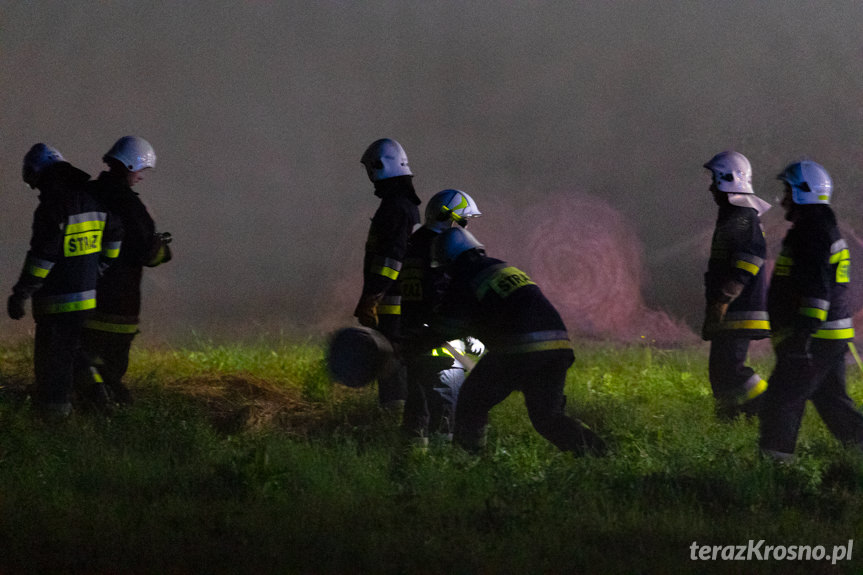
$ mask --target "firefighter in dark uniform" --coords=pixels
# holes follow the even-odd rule
[[[746,363],[750,340],[768,338],[770,327],[766,304],[766,275],[763,270],[766,256],[766,244],[760,217],[771,206],[755,196],[751,184],[752,172],[749,160],[739,152],[727,151],[718,154],[703,166],[713,173],[710,190],[719,209],[705,281],[706,310],[702,333],[703,339],[710,341],[709,377],[716,404],[717,416],[730,419],[740,413],[756,414],[767,382]]]
[[[845,377],[845,355],[854,333],[851,310],[848,299],[850,256],[847,244],[841,237],[836,218],[829,204],[833,187],[832,180],[823,166],[811,161],[801,161],[789,165],[779,176],[786,186],[782,205],[792,226],[783,241],[781,252],[776,262],[768,294],[768,300],[776,362],[760,414],[760,446],[762,453],[779,460],[789,460],[794,452],[806,401],[811,400],[831,433],[843,443],[863,447],[863,416],[847,393]]]
[[[24,157],[23,180],[31,187],[40,190],[38,207],[35,211],[30,246],[21,275],[7,303],[8,316],[16,320],[25,316],[25,301],[32,297],[32,311],[36,324],[34,352],[35,383],[32,398],[35,407],[49,415],[66,416],[71,412],[75,364],[81,361],[81,336],[84,322],[96,305],[96,289],[100,272],[118,257],[121,245],[121,231],[117,222],[87,190],[89,175],[66,162],[60,153],[50,146],[41,143],[33,146]]]
[[[400,353],[401,336],[400,329],[401,297],[397,280],[403,265],[409,238],[420,222],[418,207],[421,201],[415,192],[406,154],[399,143],[391,139],[381,139],[372,143],[360,159],[375,187],[375,195],[382,200],[372,219],[365,247],[362,294],[354,312],[361,325],[378,330],[390,340],[396,353],[396,368],[378,379],[380,406],[387,410],[398,413],[402,411],[407,394],[406,371]]]
[[[127,136],[118,140],[102,159],[108,165],[108,171],[103,171],[91,185],[94,194],[111,212],[120,218],[124,231],[124,245],[117,262],[102,277],[98,286],[98,305],[94,315],[85,323],[84,348],[97,366],[105,383],[106,400],[123,405],[132,401],[131,393],[122,381],[128,367],[130,348],[138,330],[141,301],[141,281],[144,266],[151,267],[170,261],[172,256],[169,246],[171,235],[166,233],[157,233],[155,224],[147,209],[132,187],[143,179],[146,171],[155,167],[156,155],[151,145],[141,137]]]
[[[463,340],[454,340],[441,347],[406,353],[408,393],[403,418],[403,431],[418,447],[428,446],[429,431],[439,433],[451,439],[455,417],[455,407],[470,357],[463,355],[468,351],[473,355],[480,355],[484,349],[481,341],[471,337]],[[475,201],[464,191],[453,189],[445,189],[431,197],[426,205],[424,225],[411,235],[399,281],[402,300],[402,328],[406,340],[413,333],[420,333],[427,324],[446,284],[446,279],[442,268],[431,268],[431,252],[434,239],[454,224],[466,227],[469,221],[481,215]]]
[[[564,389],[567,372],[574,360],[572,345],[561,317],[536,284],[522,271],[500,260],[486,256],[482,245],[468,232],[459,227],[442,232],[435,241],[433,265],[445,267],[450,280],[430,329],[447,338],[475,334],[486,344],[488,351],[469,374],[462,387],[456,411],[454,442],[469,451],[480,451],[485,447],[489,411],[515,390],[523,392],[531,423],[540,434],[560,449],[577,455],[605,453],[605,442],[582,423],[565,415]]]

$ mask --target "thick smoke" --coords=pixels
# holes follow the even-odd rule
[[[453,186],[475,195],[486,215],[475,226],[494,254],[509,238],[538,245],[535,256],[500,250],[517,264],[578,259],[569,245],[566,254],[544,256],[528,222],[503,214],[541,205],[550,190],[577,190],[606,203],[630,224],[620,243],[622,268],[642,285],[644,307],[697,327],[703,310],[702,277],[715,212],[701,165],[717,152],[731,147],[747,155],[754,166],[756,191],[767,199],[779,191],[774,175],[789,161],[807,154],[826,166],[835,180],[837,214],[853,226],[863,215],[857,196],[863,176],[863,63],[860,31],[863,3],[836,3],[828,9],[804,0],[775,3],[586,2],[570,3],[414,3],[391,0],[363,2],[82,2],[6,2],[0,10],[0,173],[5,219],[0,231],[0,288],[10,289],[22,265],[36,196],[20,183],[20,160],[37,140],[54,144],[75,164],[95,175],[103,167],[99,158],[121,135],[138,134],[153,143],[159,158],[156,171],[136,189],[154,212],[160,229],[174,233],[174,262],[145,273],[143,325],[144,338],[218,332],[231,336],[283,331],[317,332],[322,321],[348,322],[359,288],[362,245],[376,203],[358,158],[377,137],[394,137],[406,147],[421,198]],[[601,322],[582,309],[568,318],[574,329],[599,330]],[[649,317],[620,295],[609,324],[620,317]],[[5,320],[3,334],[19,335],[32,329],[32,322]],[[642,252],[638,268],[624,245]],[[555,295],[563,307],[571,299],[561,288]],[[559,279],[550,276],[546,289],[556,291]],[[321,301],[335,289],[344,299]],[[572,270],[577,285],[591,280]]]
[[[480,240],[486,243],[489,255],[506,260],[528,272],[559,311],[574,334],[626,341],[642,340],[665,343],[693,341],[693,333],[683,323],[647,306],[642,295],[645,277],[642,246],[633,223],[608,203],[594,196],[572,193],[550,197],[526,207],[510,206],[505,221],[491,223],[485,220]]]
[[[693,341],[695,336],[690,329],[661,311],[649,309],[642,296],[644,276],[642,253],[643,247],[636,234],[634,225],[609,204],[595,197],[577,194],[563,194],[526,207],[498,201],[483,217],[471,224],[470,229],[485,246],[489,256],[500,258],[527,271],[562,315],[573,334],[622,341],[646,341],[666,344]],[[331,286],[323,300],[329,303],[321,307],[319,329],[328,330],[354,322],[350,315],[360,293],[363,244],[368,222],[359,219],[341,233],[332,258],[333,268],[341,271],[327,282]],[[482,200],[477,198],[483,211]]]

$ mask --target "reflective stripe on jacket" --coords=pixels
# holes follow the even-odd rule
[[[722,288],[731,281],[744,285],[743,290],[729,305],[725,318],[718,328],[721,333],[752,339],[760,339],[768,336],[770,329],[766,298],[766,275],[763,271],[766,254],[766,242],[756,209],[731,205],[720,207],[711,245],[711,253],[705,278],[705,292],[708,305],[723,299]]]
[[[40,203],[35,212],[31,242],[19,280],[12,291],[32,297],[34,317],[45,315],[89,310],[96,307],[96,289],[101,270],[117,258],[121,250],[122,229],[117,218],[110,214],[88,189],[89,175],[64,162],[47,167],[40,186]]]
[[[470,334],[480,339],[491,353],[525,353],[561,349],[571,349],[572,345],[565,326],[558,312],[526,273],[500,260],[480,255],[460,257],[446,272],[453,278],[442,297],[438,312],[432,320],[432,328],[445,336],[463,337]]]
[[[846,243],[842,238],[832,209],[827,205],[803,205],[795,207],[799,215],[783,241],[782,249],[772,276],[768,299],[769,309],[775,339],[780,340],[796,330],[808,331],[815,338],[837,340],[852,340],[854,332],[848,289],[850,278],[850,252]]]

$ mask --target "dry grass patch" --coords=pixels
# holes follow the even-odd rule
[[[164,385],[164,391],[187,398],[200,407],[216,430],[222,433],[231,434],[275,428],[303,438],[332,426],[332,405],[350,396],[355,396],[364,392],[335,385],[331,402],[322,403],[304,399],[302,390],[279,381],[245,373],[223,374],[203,373],[167,381]]]

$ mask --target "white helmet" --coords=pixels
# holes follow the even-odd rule
[[[45,168],[52,164],[65,161],[60,152],[54,148],[44,143],[37,143],[31,147],[24,157],[22,171],[22,177],[24,182],[32,188],[35,188],[36,181],[40,172]]]
[[[703,166],[711,171],[716,187],[720,191],[728,194],[729,203],[741,207],[747,207],[755,209],[759,216],[766,212],[771,207],[769,203],[755,196],[752,186],[752,169],[749,160],[743,155],[737,152],[729,150],[716,155]]]
[[[447,266],[451,264],[462,254],[469,250],[478,248],[483,249],[484,247],[471,233],[464,229],[459,227],[447,229],[435,238],[432,249],[432,259],[430,266],[434,268]]]
[[[824,167],[813,161],[804,160],[790,164],[785,169],[777,178],[787,183],[791,187],[793,203],[798,204],[829,204],[833,187],[832,179]]]
[[[474,200],[465,192],[454,189],[446,189],[437,193],[427,202],[425,213],[425,226],[440,233],[451,227],[453,221],[463,227],[467,225],[469,219],[482,215]]]
[[[749,160],[743,155],[737,152],[729,150],[715,155],[711,160],[704,164],[705,168],[711,170],[715,183],[720,191],[731,194],[755,194],[752,185],[752,169]]]
[[[413,175],[408,164],[408,159],[402,146],[395,140],[384,138],[374,142],[365,150],[360,162],[365,166],[369,179],[374,182],[398,176]]]
[[[156,162],[156,155],[152,146],[145,139],[135,136],[126,136],[119,139],[103,157],[103,161],[107,161],[108,157],[114,159],[120,162],[131,172],[137,172],[146,168],[155,168]]]

